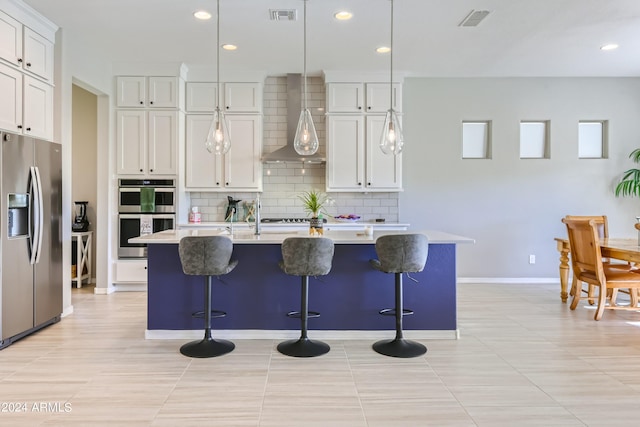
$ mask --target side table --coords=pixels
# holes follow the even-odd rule
[[[72,239],[72,243],[75,239],[76,245],[76,264],[75,262],[76,272],[75,277],[72,277],[72,285],[75,280],[77,288],[81,288],[84,279],[86,279],[88,285],[91,281],[92,275],[91,276],[92,270],[91,266],[92,264],[92,253],[91,249],[92,245],[92,231],[88,231],[84,232],[71,232]],[[84,273],[85,267],[86,269],[86,273]]]

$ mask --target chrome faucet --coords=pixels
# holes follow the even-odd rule
[[[260,212],[261,210],[260,193],[257,193],[256,199],[255,212],[255,230],[254,234],[256,235],[260,235],[260,231],[261,217]]]
[[[231,210],[230,211],[229,216],[226,218],[229,219],[230,225],[231,226],[227,227],[226,228],[232,236],[233,234],[233,226],[234,216],[237,208],[233,207],[229,209]]]

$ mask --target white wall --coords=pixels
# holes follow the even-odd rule
[[[405,142],[403,183],[406,191],[399,196],[400,220],[422,228],[437,229],[477,239],[475,245],[460,245],[458,252],[458,272],[460,277],[473,278],[558,278],[558,257],[553,238],[567,235],[560,218],[566,215],[606,214],[609,218],[610,236],[615,237],[634,237],[635,216],[640,214],[640,203],[635,199],[617,199],[611,190],[621,172],[633,166],[627,155],[640,145],[640,78],[530,78],[462,79],[421,78],[406,80],[403,93]],[[609,120],[608,159],[577,159],[578,120]],[[519,124],[521,120],[550,120],[550,159],[519,159]],[[461,159],[461,123],[465,120],[492,120],[492,159]],[[528,264],[530,254],[536,254],[536,265]]]

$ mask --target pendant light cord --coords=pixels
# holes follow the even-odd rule
[[[393,56],[394,52],[393,45],[393,36],[394,32],[393,28],[394,18],[394,0],[390,0],[391,4],[391,11],[390,15],[391,19],[390,31],[391,29],[390,40],[390,110],[393,110]]]
[[[306,35],[307,31],[306,27],[307,23],[307,0],[304,0],[304,9],[303,30],[304,34],[303,39],[304,39],[303,44],[303,72],[304,94],[304,109],[307,110],[307,73],[306,69],[307,65],[306,63],[307,59],[306,57],[307,45],[307,37]]]
[[[217,0],[217,21],[216,44],[216,70],[217,78],[216,76],[217,84],[217,99],[216,101],[218,110],[220,107],[220,101],[221,97],[220,90],[220,59],[219,61],[220,53],[219,45],[220,31],[220,0]]]

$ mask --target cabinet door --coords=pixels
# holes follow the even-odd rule
[[[393,88],[391,94],[389,88],[389,83],[366,83],[366,96],[367,112],[373,112],[384,113],[389,109],[391,100],[394,110],[400,112],[402,109],[402,88],[400,84],[393,84]]]
[[[227,112],[256,113],[261,112],[262,106],[262,91],[260,83],[225,83],[225,105],[224,107]]]
[[[393,191],[402,189],[402,154],[396,156],[384,154],[379,147],[385,116],[366,116],[367,147],[366,162],[366,189],[371,190]]]
[[[26,135],[49,140],[53,140],[53,87],[46,83],[28,76],[24,76],[23,121],[23,130]]]
[[[0,64],[0,100],[0,129],[4,129],[13,132],[22,132],[22,115],[23,107],[22,103],[23,99],[22,95],[23,79],[23,74],[16,69]]]
[[[364,121],[364,116],[327,116],[327,158],[326,173],[327,191],[358,191],[364,189],[364,160],[365,156]]]
[[[137,76],[131,77],[117,77],[116,82],[117,89],[116,104],[119,107],[144,107],[146,98],[146,88],[145,77]]]
[[[189,112],[213,112],[218,101],[217,88],[217,84],[213,82],[186,82],[186,99],[187,105],[186,110]]]
[[[360,83],[331,83],[327,85],[327,91],[326,95],[328,112],[353,113],[364,112],[363,106],[364,96],[364,85]]]
[[[178,108],[178,88],[179,82],[177,77],[148,77],[148,90],[147,103],[149,107],[168,108]]]
[[[188,115],[186,119],[186,138],[185,151],[186,162],[185,173],[185,185],[187,189],[202,190],[208,190],[219,189],[223,187],[222,164],[222,156],[213,154],[208,152],[205,146],[206,137],[212,120],[212,115]]]
[[[49,81],[53,81],[54,60],[53,43],[25,26],[24,31],[23,45],[24,53],[23,68]]]
[[[119,110],[117,113],[117,174],[143,175],[145,173],[146,165],[145,161],[146,157],[146,143],[147,139],[146,132],[147,128],[145,111],[135,111]]]
[[[177,174],[177,152],[178,130],[178,111],[148,111],[148,155],[149,173],[154,175],[163,174]]]
[[[225,156],[225,187],[228,189],[254,191],[262,191],[262,166],[261,159],[262,137],[262,120],[260,115],[226,115],[231,143],[231,147],[229,151]]]
[[[10,63],[16,65],[20,65],[20,61],[22,61],[22,49],[23,43],[22,24],[4,13],[0,10],[0,57]]]

